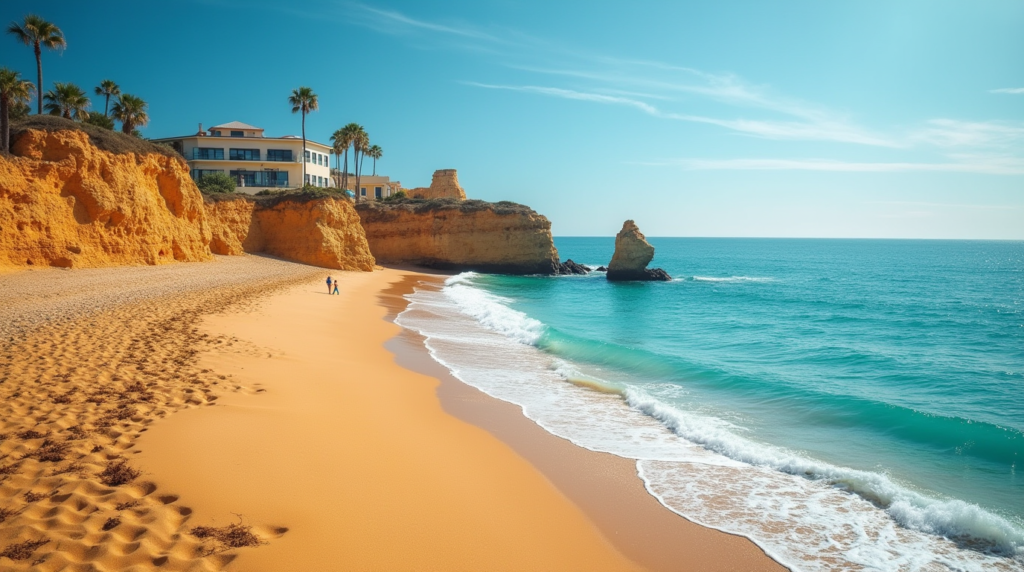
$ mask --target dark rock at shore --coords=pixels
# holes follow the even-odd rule
[[[660,268],[651,269],[646,268],[639,271],[614,271],[608,270],[606,278],[610,281],[669,281],[673,279],[667,272]]]
[[[600,266],[595,270],[598,272],[607,272],[608,268],[604,266]]]
[[[592,270],[588,266],[576,263],[570,259],[565,262],[560,263],[558,273],[562,275],[583,275],[587,274]]]

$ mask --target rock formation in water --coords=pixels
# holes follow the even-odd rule
[[[408,195],[414,198],[430,199],[445,198],[449,198],[461,200],[466,200],[467,196],[464,190],[459,183],[456,169],[444,169],[442,170],[436,170],[433,175],[431,184],[429,188],[416,188],[409,190]]]
[[[582,275],[589,274],[591,268],[585,265],[579,264],[570,259],[565,262],[561,263],[560,262],[558,274],[567,275]]]
[[[296,195],[280,197],[231,197],[225,202],[206,202],[190,177],[186,162],[172,150],[118,133],[51,116],[33,116],[12,128],[12,156],[0,157],[0,266],[94,267],[211,260],[211,253],[238,255],[247,252],[264,252],[299,262],[336,269],[371,271],[375,267],[358,216],[349,201]]]
[[[53,131],[32,129],[12,134],[12,156],[0,158],[0,266],[38,266],[87,267],[121,265],[158,264],[176,261],[199,261],[211,259],[209,247],[210,233],[204,214],[202,197],[191,179],[184,160],[140,140],[138,150],[118,153],[103,150],[91,143],[89,133],[73,128]]]
[[[371,252],[379,263],[406,263],[436,268],[512,274],[558,274],[560,267],[558,255],[553,242],[548,219],[525,206],[507,202],[490,203],[474,200],[437,199],[426,201],[413,200],[389,202],[375,201],[361,202],[357,207]]]
[[[217,254],[265,253],[312,265],[343,270],[373,271],[375,265],[359,217],[348,199],[322,198],[310,199],[301,195],[293,196],[284,195],[275,197],[256,197],[238,196],[225,201],[208,197],[206,208],[212,235],[210,249]]]
[[[627,220],[616,237],[613,257],[608,266],[606,276],[608,280],[617,281],[665,281],[672,279],[663,269],[648,269],[647,266],[654,257],[654,247],[648,243],[633,220]]]

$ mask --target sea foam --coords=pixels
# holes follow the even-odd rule
[[[525,415],[550,432],[586,448],[637,460],[637,470],[649,491],[668,508],[695,522],[750,538],[783,564],[800,571],[864,568],[882,570],[1024,570],[1024,535],[1014,524],[975,505],[954,499],[931,498],[894,481],[884,474],[841,467],[754,440],[728,421],[668,404],[633,384],[611,382],[586,373],[575,364],[549,355],[534,346],[545,335],[546,325],[508,306],[510,301],[474,286],[475,275],[468,273],[449,278],[443,291],[417,290],[396,322],[423,335],[431,355],[459,379],[495,397],[521,406]]]

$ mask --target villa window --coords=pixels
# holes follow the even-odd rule
[[[236,180],[236,185],[248,187],[288,187],[288,175],[287,171],[276,171],[268,170],[260,171],[232,170],[229,175]]]
[[[291,150],[284,150],[268,149],[266,159],[268,161],[272,161],[291,162],[293,159]]]
[[[198,183],[204,176],[209,175],[216,173],[222,173],[225,171],[217,169],[191,169],[191,176],[194,181]]]
[[[304,184],[306,185],[310,184],[310,174],[309,176],[308,174],[304,176]]]
[[[213,136],[219,137],[222,135],[221,131],[217,130],[215,131],[213,131]]]
[[[224,148],[208,148],[198,147],[193,149],[193,159],[206,160],[224,160]]]
[[[364,187],[360,189],[360,194],[362,197],[366,197],[366,188]]]
[[[231,148],[229,156],[230,160],[241,160],[260,161],[260,149],[239,149]]]
[[[244,137],[244,132],[242,131],[236,131],[232,130],[231,132],[230,130],[230,136],[233,137]]]
[[[375,187],[375,198],[379,199],[383,197],[383,191],[382,187],[377,186],[379,187]]]

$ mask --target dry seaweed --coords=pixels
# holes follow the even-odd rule
[[[190,531],[191,535],[202,540],[211,540],[215,542],[224,550],[236,548],[260,545],[264,543],[252,531],[252,527],[241,522],[221,527],[203,526],[195,526]]]
[[[37,548],[48,543],[50,540],[44,537],[35,541],[31,540],[9,545],[2,551],[0,551],[0,558],[6,557],[12,560],[26,560],[30,558]]]
[[[118,486],[130,483],[140,476],[141,472],[137,469],[131,467],[125,459],[114,459],[108,463],[104,470],[99,475],[101,482],[108,486]]]

